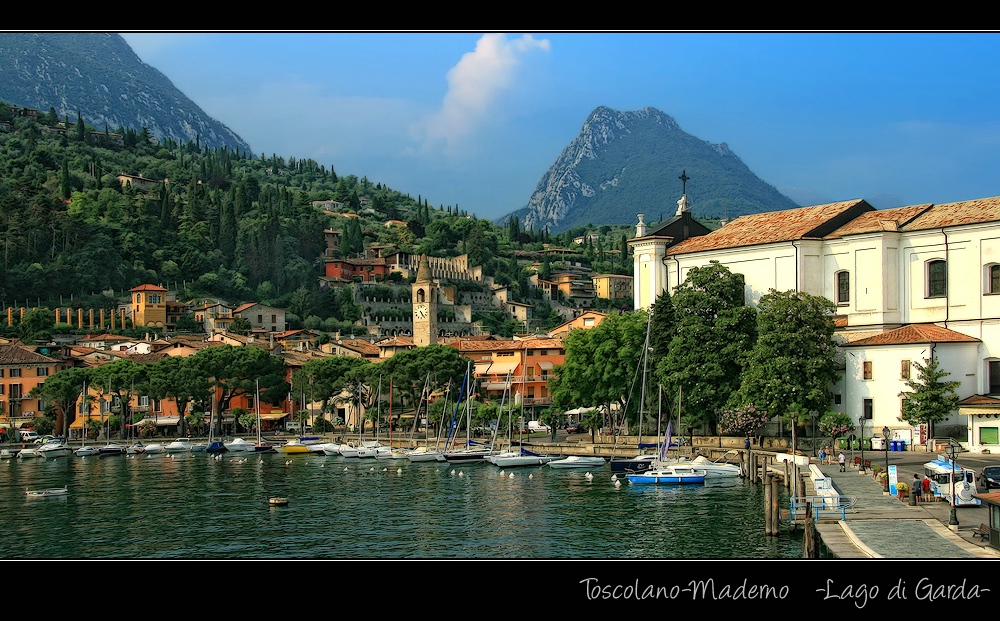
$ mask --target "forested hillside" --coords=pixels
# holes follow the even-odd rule
[[[116,296],[141,283],[159,283],[177,292],[182,301],[213,295],[234,303],[251,300],[287,308],[300,318],[313,314],[350,321],[335,293],[319,291],[318,279],[323,273],[324,229],[341,230],[340,256],[361,256],[373,243],[436,256],[469,255],[471,265],[480,265],[501,284],[510,284],[514,300],[530,301],[524,258],[548,243],[567,245],[587,228],[572,230],[557,238],[521,229],[514,220],[502,227],[441,204],[433,209],[424,197],[415,198],[362,177],[342,175],[311,160],[254,157],[250,154],[166,140],[158,144],[144,131],[130,128],[94,129],[84,119],[61,119],[51,110],[35,119],[15,114],[14,108],[0,102],[0,238],[3,244],[3,262],[0,266],[0,301],[5,306],[53,307],[84,303],[91,307],[112,307]],[[572,258],[600,272],[631,273],[631,261],[621,254],[629,228],[597,227],[605,241],[586,245]],[[332,199],[346,204],[344,210],[363,216],[349,219],[318,210],[311,201]],[[157,181],[150,190],[120,182],[121,174]],[[402,220],[407,226],[386,227],[386,220]]]

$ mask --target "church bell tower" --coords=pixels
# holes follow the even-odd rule
[[[421,256],[415,280],[412,287],[413,321],[413,341],[415,346],[420,347],[436,343],[437,339],[438,289],[437,284],[433,281],[426,254]]]

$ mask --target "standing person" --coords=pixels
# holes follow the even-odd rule
[[[819,450],[818,454],[818,458],[820,463],[821,464],[825,463],[826,456],[825,447],[821,447]]]
[[[916,503],[920,503],[922,499],[923,485],[920,476],[916,473],[914,473],[912,482],[911,487],[911,492],[914,496]]]
[[[838,461],[840,468],[840,472],[846,472],[846,458],[843,452],[841,451],[838,456]]]

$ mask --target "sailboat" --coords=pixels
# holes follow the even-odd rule
[[[105,434],[107,441],[106,445],[99,448],[99,453],[100,457],[124,455],[126,451],[125,447],[119,444],[110,442],[110,407],[113,402],[114,396],[111,392],[111,380],[109,376],[108,383],[108,390],[109,400],[108,404],[109,410],[108,421],[108,425],[106,429],[104,427],[104,413],[102,409],[102,429]]]
[[[610,463],[611,472],[642,472],[649,469],[657,457],[657,453],[643,453],[643,449],[653,447],[657,445],[642,445],[641,440],[641,428],[644,417],[646,396],[646,389],[648,369],[648,356],[650,340],[652,313],[650,312],[647,321],[647,328],[643,353],[641,358],[642,376],[640,387],[639,416],[640,442],[638,447],[640,452],[632,458],[621,459],[611,458]]]
[[[212,404],[212,409],[210,414],[209,433],[208,443],[204,451],[211,454],[217,454],[227,452],[228,448],[223,441],[214,439],[215,413],[216,407],[215,400],[213,397]]]
[[[562,456],[550,455],[544,455],[530,451],[519,445],[515,451],[513,444],[513,436],[512,413],[509,409],[507,416],[508,451],[495,451],[485,458],[489,463],[502,468],[542,465],[558,459]],[[511,382],[511,370],[508,374],[505,391],[501,400],[499,411],[504,412],[504,402],[509,393]],[[495,446],[497,436],[501,428],[500,422],[503,417],[499,418],[496,427],[493,431],[493,446]],[[521,419],[524,419],[524,399],[521,398]],[[524,374],[526,370],[526,365],[522,370],[522,387],[524,384]]]
[[[99,454],[99,448],[94,445],[86,445],[87,434],[89,430],[90,408],[88,400],[88,389],[85,381],[82,390],[82,402],[81,407],[85,409],[85,418],[82,427],[82,446],[74,451],[74,455],[82,457],[95,455]]]
[[[451,463],[472,463],[484,461],[491,451],[489,447],[473,441],[471,437],[471,404],[473,396],[471,370],[471,361],[469,361],[466,374],[466,380],[462,384],[467,386],[465,403],[466,421],[466,438],[464,447],[454,450],[444,450],[444,460]],[[449,444],[454,441],[454,437],[449,437]]]
[[[263,441],[262,434],[262,420],[260,410],[260,398],[259,379],[256,383],[255,403],[256,417],[256,424],[257,438],[254,447],[254,452],[259,453],[272,453],[276,452],[276,448],[272,445]]]
[[[425,446],[412,450],[407,453],[407,459],[411,462],[430,462],[445,461],[443,452],[440,448],[441,433],[444,426],[444,413],[447,412],[447,403],[450,392],[450,380],[445,390],[445,394],[442,412],[442,419],[438,425],[434,448],[430,448],[428,433],[430,419],[429,412],[429,395],[427,391],[427,387],[429,380],[429,375],[428,375],[422,400],[424,405],[424,415],[427,419],[427,423],[425,426]],[[419,421],[419,411],[417,415]]]

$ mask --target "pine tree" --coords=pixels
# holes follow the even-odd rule
[[[943,381],[950,373],[940,369],[938,359],[932,354],[931,359],[925,359],[924,365],[913,361],[912,365],[917,371],[917,379],[911,378],[905,381],[911,392],[901,392],[899,396],[904,398],[900,419],[914,426],[928,424],[928,437],[933,437],[933,425],[949,417],[958,407],[959,398],[954,390],[961,384],[957,381]]]

